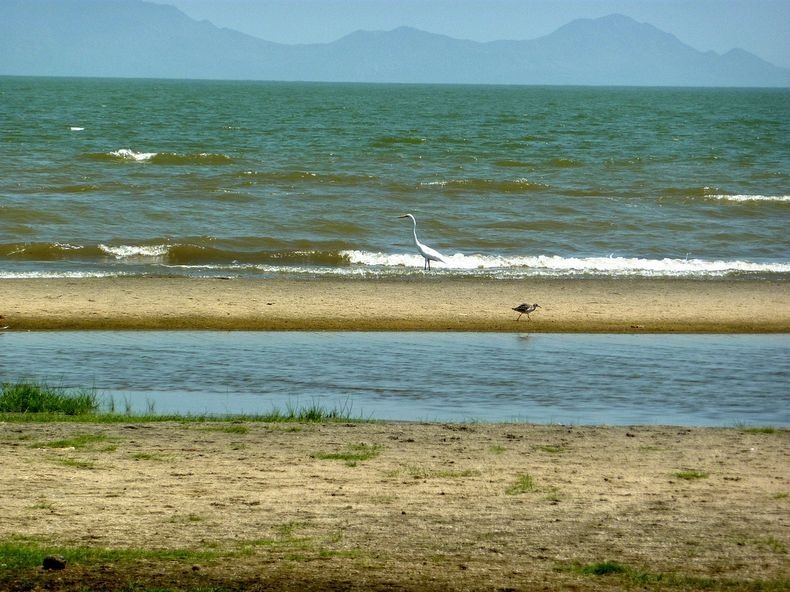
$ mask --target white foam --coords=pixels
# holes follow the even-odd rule
[[[737,195],[719,194],[714,194],[706,196],[712,199],[716,199],[724,201],[743,202],[790,202],[790,196],[786,195],[779,195],[775,196],[765,195],[759,195],[741,194]]]
[[[445,257],[445,263],[433,262],[431,268],[462,271],[498,271],[507,276],[544,275],[580,275],[585,274],[615,276],[720,276],[737,272],[760,273],[790,273],[790,263],[761,263],[742,261],[667,258],[655,259],[620,257],[565,257],[544,255],[534,256],[511,256],[467,255],[459,253]],[[422,269],[423,261],[422,256],[410,254],[391,254],[379,252],[375,253],[362,251],[342,251],[352,264],[366,266],[415,268]]]
[[[167,254],[168,250],[168,245],[134,246],[123,245],[117,246],[110,246],[99,243],[98,248],[104,252],[118,259],[160,258]]]
[[[34,271],[20,272],[0,271],[0,279],[55,279],[62,278],[67,279],[90,278],[117,277],[127,274],[116,272],[101,272],[97,271],[93,272],[79,271],[66,272],[46,271]]]
[[[70,126],[70,131],[84,131],[85,128],[84,127],[74,126]]]
[[[159,153],[151,153],[135,152],[129,149],[124,148],[108,153],[111,155],[120,158],[138,161],[139,162],[147,161],[156,156]]]

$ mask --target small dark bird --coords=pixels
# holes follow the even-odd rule
[[[511,309],[519,313],[519,315],[516,320],[518,321],[523,314],[527,314],[528,320],[531,320],[530,316],[529,316],[531,312],[534,312],[538,308],[542,308],[538,304],[534,304],[530,305],[525,303],[523,303],[518,306]]]

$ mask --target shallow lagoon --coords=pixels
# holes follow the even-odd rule
[[[343,408],[355,416],[392,420],[464,421],[515,421],[605,425],[664,424],[699,426],[765,425],[790,427],[790,338],[785,335],[601,335],[575,334],[229,332],[41,332],[0,334],[0,381],[34,380],[60,386],[95,389],[121,411],[206,414],[262,413],[317,404],[326,408]]]

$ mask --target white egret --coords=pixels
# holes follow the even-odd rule
[[[527,314],[528,320],[531,320],[529,314],[534,311],[538,308],[542,308],[538,304],[534,304],[530,305],[524,303],[511,309],[519,313],[519,315],[516,320],[518,321],[523,314]]]
[[[428,246],[420,242],[417,237],[416,230],[416,218],[411,214],[406,214],[398,218],[410,218],[413,223],[413,235],[415,244],[419,252],[423,257],[425,261],[424,265],[424,269],[430,270],[430,261],[436,261],[446,263],[446,261],[440,253]]]

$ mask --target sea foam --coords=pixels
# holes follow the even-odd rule
[[[169,249],[168,245],[131,246],[130,245],[110,246],[99,243],[98,247],[101,251],[120,260],[125,259],[154,258],[160,258],[166,255]]]
[[[109,152],[110,155],[118,158],[132,160],[140,162],[149,161],[159,153],[153,152],[136,152],[130,149],[124,149]]]
[[[715,194],[713,195],[707,195],[708,198],[724,201],[741,202],[781,202],[790,203],[790,195],[777,195],[773,196],[769,195],[761,195],[739,194],[735,195],[723,194]]]
[[[527,256],[468,255],[459,253],[445,256],[445,263],[436,262],[431,265],[433,269],[465,273],[472,275],[482,272],[499,272],[495,274],[508,277],[593,275],[598,276],[689,277],[717,277],[739,273],[790,273],[790,263],[761,263],[738,260],[715,260],[668,258],[656,259],[610,256],[606,257],[567,257],[547,255]],[[356,251],[342,251],[352,265],[410,268],[423,268],[423,259],[419,255],[409,254]]]

